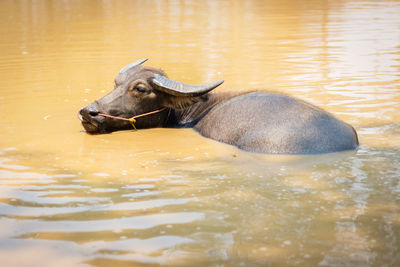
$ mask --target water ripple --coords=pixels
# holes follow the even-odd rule
[[[53,233],[58,232],[62,233],[85,232],[96,232],[105,231],[118,232],[123,230],[144,229],[149,229],[158,226],[170,224],[185,224],[194,222],[200,220],[204,220],[204,216],[203,213],[197,212],[179,212],[175,213],[156,214],[114,219],[83,221],[51,221],[29,220],[18,220],[7,218],[0,218],[0,228],[7,229],[7,233],[13,236],[25,235],[32,233]]]

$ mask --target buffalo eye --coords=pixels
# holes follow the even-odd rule
[[[140,93],[145,93],[146,91],[146,87],[144,85],[138,84],[140,85],[136,85],[134,88],[134,90]]]

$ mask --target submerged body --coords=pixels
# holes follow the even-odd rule
[[[353,127],[339,120],[332,115],[312,105],[287,95],[267,92],[251,92],[232,97],[220,99],[205,111],[202,103],[196,104],[186,111],[178,112],[179,125],[190,125],[203,136],[225,143],[236,146],[246,151],[265,153],[290,154],[310,154],[336,152],[356,149],[358,145],[357,135]],[[217,94],[210,96],[210,99],[219,98]],[[196,112],[197,109],[204,110],[203,112]],[[192,117],[194,114],[197,118]]]
[[[325,111],[305,102],[284,94],[265,92],[254,92],[238,94],[218,94],[209,92],[222,83],[221,81],[202,86],[192,86],[169,80],[161,70],[141,66],[144,60],[129,65],[121,70],[116,79],[116,86],[113,91],[101,99],[80,110],[79,116],[86,131],[90,133],[102,133],[131,128],[129,122],[100,116],[106,114],[128,118],[145,113],[150,111],[151,115],[141,117],[136,120],[136,128],[169,127],[192,127],[202,135],[215,140],[235,146],[246,151],[264,153],[289,154],[311,154],[336,152],[355,149],[359,146],[356,132],[353,127],[341,121]],[[154,114],[154,110],[162,110]]]

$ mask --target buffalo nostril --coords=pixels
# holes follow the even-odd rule
[[[97,108],[90,105],[90,106],[85,107],[80,110],[78,116],[83,117],[87,119],[90,119],[92,117],[96,117],[100,113],[97,109]]]
[[[93,117],[97,116],[99,113],[98,111],[89,111],[89,115]]]

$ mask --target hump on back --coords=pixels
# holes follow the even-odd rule
[[[78,114],[83,126],[87,132],[92,134],[107,133],[118,130],[128,129],[132,126],[127,118],[138,117],[135,121],[136,128],[140,129],[158,127],[192,127],[203,136],[231,145],[250,152],[284,154],[313,154],[337,152],[356,149],[359,145],[357,134],[353,127],[325,111],[306,102],[287,95],[262,91],[242,93],[216,93],[210,92],[221,84],[223,80],[203,85],[189,85],[167,78],[164,72],[158,69],[143,66],[144,59],[130,64],[122,68],[115,80],[115,87],[109,94],[81,109]]]

